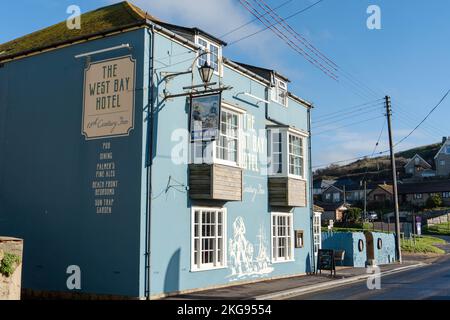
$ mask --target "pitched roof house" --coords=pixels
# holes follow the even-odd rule
[[[450,180],[437,180],[435,181],[424,182],[416,183],[411,183],[399,184],[398,187],[399,199],[400,203],[409,203],[413,205],[421,206],[425,205],[426,202],[429,197],[435,194],[440,195],[445,205],[450,205]]]
[[[392,201],[393,199],[393,189],[392,185],[384,184],[379,184],[372,190],[368,193],[368,202],[379,202]]]
[[[450,138],[443,137],[443,143],[441,148],[435,156],[434,158],[436,167],[436,172],[437,176],[449,177],[450,175]]]
[[[410,175],[413,177],[417,178],[421,178],[433,176],[435,175],[434,171],[432,170],[432,166],[418,154],[415,154],[407,163],[404,167],[406,174]]]

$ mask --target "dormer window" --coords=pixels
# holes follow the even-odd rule
[[[287,106],[287,82],[282,80],[279,78],[275,77],[274,80],[274,85],[272,88],[271,92],[271,96],[272,100],[284,106]]]
[[[215,73],[218,74],[220,73],[220,66],[219,62],[221,58],[221,47],[216,43],[210,41],[205,38],[197,37],[196,42],[201,48],[200,54],[204,53],[206,50],[209,54],[202,55],[198,60],[198,66],[203,66],[206,61],[213,69]]]

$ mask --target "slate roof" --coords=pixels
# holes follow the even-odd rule
[[[349,208],[351,205],[347,203],[342,202],[334,203],[329,203],[317,201],[314,204],[322,208],[325,212],[328,211],[334,211],[343,206],[347,208]]]
[[[0,61],[10,59],[19,56],[33,53],[63,45],[65,45],[90,38],[100,36],[134,27],[147,25],[149,21],[159,25],[192,41],[194,40],[194,35],[200,34],[226,46],[226,43],[197,28],[190,28],[178,26],[166,23],[128,2],[128,1],[118,3],[85,13],[81,15],[81,29],[68,29],[65,21],[59,23],[0,45]]]
[[[270,82],[272,82],[272,74],[273,74],[277,76],[283,80],[287,82],[291,81],[286,77],[278,73],[277,71],[260,67],[243,63],[237,61],[233,61],[243,67],[257,74],[263,78]]]
[[[398,187],[399,194],[406,194],[427,193],[450,192],[450,180],[437,180],[435,181],[415,183],[410,183],[400,184]]]

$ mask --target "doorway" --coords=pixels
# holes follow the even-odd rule
[[[366,241],[366,266],[370,266],[375,265],[374,248],[374,240],[372,232],[368,231],[365,231],[364,233]]]

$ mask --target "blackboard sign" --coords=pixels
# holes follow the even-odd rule
[[[331,271],[331,274],[336,273],[335,267],[334,254],[334,250],[326,249],[321,249],[318,251],[317,266],[317,271],[318,271],[327,270]]]

